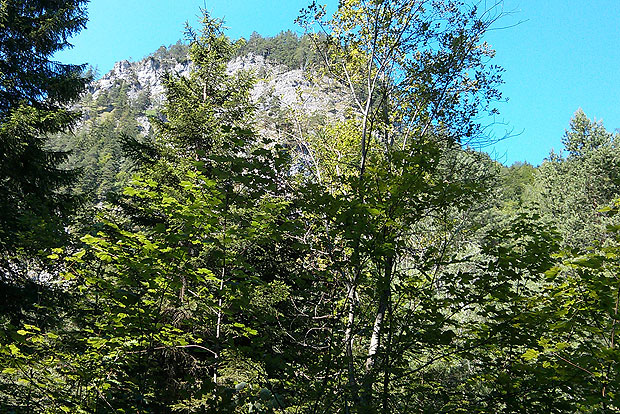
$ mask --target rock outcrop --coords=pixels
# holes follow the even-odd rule
[[[231,74],[241,71],[250,71],[257,80],[250,94],[257,107],[262,123],[263,132],[274,133],[276,128],[269,120],[269,113],[277,112],[279,117],[293,116],[297,118],[301,115],[310,116],[323,116],[338,119],[344,118],[346,111],[346,91],[339,88],[329,78],[311,79],[300,69],[293,69],[266,60],[263,56],[250,54],[236,58],[229,63],[227,70]],[[155,109],[163,103],[164,97],[163,76],[168,73],[180,76],[188,76],[192,67],[188,59],[181,60],[158,57],[156,53],[137,62],[121,61],[116,63],[112,70],[90,85],[89,92],[94,100],[103,93],[109,93],[115,88],[124,87],[129,101],[133,102],[146,94],[149,102],[144,111]],[[137,119],[145,134],[150,129],[146,115],[141,113]]]

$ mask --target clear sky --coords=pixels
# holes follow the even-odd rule
[[[501,119],[508,122],[514,133],[519,135],[496,145],[497,158],[505,162],[528,161],[533,164],[539,164],[552,148],[558,151],[562,148],[561,139],[574,113],[580,106],[591,119],[603,120],[605,126],[610,132],[620,127],[620,0],[505,0],[505,10],[515,12],[501,21],[499,27],[524,21],[515,27],[490,32],[486,40],[496,49],[496,62],[505,68],[503,91],[509,102],[500,106]]]
[[[301,33],[301,29],[293,23],[301,9],[309,4],[311,0],[143,0],[91,0],[88,6],[88,18],[87,28],[71,40],[75,48],[57,54],[59,59],[73,63],[85,62],[98,68],[101,74],[111,70],[115,62],[125,59],[138,60],[157,50],[160,46],[173,44],[183,37],[185,22],[189,22],[194,27],[199,27],[200,10],[206,6],[212,17],[223,18],[228,29],[227,33],[231,38],[249,37],[254,30],[264,36],[274,35],[283,30],[292,29]],[[329,3],[334,11],[338,0],[323,0],[322,3]]]
[[[510,101],[499,105],[501,114],[496,120],[507,123],[507,127],[498,124],[494,129],[497,137],[503,136],[508,129],[514,136],[488,149],[496,159],[508,164],[524,160],[537,166],[553,149],[560,151],[562,137],[574,112],[581,107],[590,118],[602,119],[608,131],[620,127],[620,0],[504,0],[504,10],[511,13],[499,21],[486,39],[497,51],[495,63],[505,67],[503,93]],[[266,36],[288,29],[301,30],[293,23],[300,11],[310,0],[135,0],[90,0],[88,27],[73,39],[74,48],[56,55],[59,60],[74,63],[87,63],[98,68],[101,73],[108,72],[116,61],[127,59],[139,60],[163,45],[169,45],[182,38],[186,20],[196,28],[201,8],[206,6],[213,16],[224,18],[231,38],[248,37],[254,31]],[[333,10],[338,0],[322,0]]]

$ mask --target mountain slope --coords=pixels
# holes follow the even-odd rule
[[[83,174],[76,191],[90,195],[93,201],[100,201],[109,193],[121,190],[128,182],[132,174],[133,164],[123,153],[121,137],[127,136],[146,141],[152,140],[154,132],[148,118],[158,115],[158,110],[164,102],[164,89],[162,77],[167,74],[178,76],[188,76],[192,67],[187,56],[187,46],[178,43],[167,48],[163,47],[140,61],[132,62],[125,60],[116,63],[111,71],[92,83],[77,106],[83,113],[82,122],[74,133],[56,137],[53,143],[54,148],[72,152],[67,168],[80,168]],[[271,59],[268,53],[258,54],[246,49],[245,54],[240,54],[228,64],[228,72],[249,71],[257,80],[250,96],[256,105],[256,123],[259,133],[289,144],[298,145],[308,128],[324,118],[344,119],[347,112],[347,93],[325,77],[310,78],[302,68],[288,66]]]

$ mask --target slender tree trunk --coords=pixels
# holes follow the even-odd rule
[[[363,402],[366,408],[366,412],[372,412],[373,387],[375,370],[374,369],[380,346],[381,337],[384,323],[389,304],[390,296],[390,288],[392,276],[393,264],[394,260],[391,254],[385,260],[385,264],[383,274],[379,284],[379,301],[374,323],[366,360],[365,369],[364,394]]]
[[[219,290],[218,309],[217,314],[216,337],[216,352],[214,358],[215,358],[213,378],[213,382],[217,385],[218,375],[218,368],[219,360],[221,349],[220,339],[221,335],[222,313],[222,298],[224,285],[225,271],[223,267],[222,272]]]
[[[221,328],[223,320],[223,314],[222,309],[223,301],[222,297],[224,292],[224,285],[226,276],[227,260],[226,256],[227,252],[226,247],[227,219],[229,204],[229,194],[230,186],[229,183],[226,187],[226,193],[224,205],[223,220],[223,254],[221,276],[219,291],[217,314],[216,333],[216,341],[214,361],[213,382],[217,385],[218,375],[218,368],[221,350],[222,347],[220,339],[221,335]]]
[[[347,361],[348,381],[348,397],[345,403],[345,413],[350,414],[350,404],[356,405],[358,399],[358,395],[357,382],[355,376],[355,368],[353,350],[353,341],[354,339],[353,328],[355,320],[355,313],[356,309],[355,305],[356,295],[356,280],[352,280],[348,290],[347,301],[348,299],[348,312],[347,323],[345,331],[345,353]]]
[[[388,329],[388,333],[385,356],[384,365],[383,363],[384,371],[383,385],[382,406],[382,414],[390,414],[389,405],[389,388],[391,377],[391,372],[390,368],[392,347],[393,333],[392,325],[393,321],[393,316],[391,302],[388,307],[388,312],[387,314],[389,322]]]
[[[376,361],[376,356],[380,346],[380,341],[383,325],[388,307],[390,295],[390,288],[394,261],[393,256],[389,255],[386,260],[383,277],[380,283],[380,289],[379,302],[372,333],[370,344],[368,350],[368,355],[366,361],[366,373],[369,373],[373,368]]]

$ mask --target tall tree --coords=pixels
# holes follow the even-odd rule
[[[601,121],[592,121],[588,118],[583,110],[580,107],[573,116],[570,122],[570,129],[566,131],[562,141],[565,148],[572,157],[580,157],[584,156],[600,147],[610,145],[612,140],[613,135],[607,132]]]
[[[325,186],[326,171],[315,177],[320,199],[307,205],[321,206],[314,213],[317,254],[332,300],[318,299],[315,310],[324,307],[321,317],[338,315],[332,326],[315,327],[329,335],[316,340],[328,342],[332,357],[325,359],[324,382],[314,384],[319,393],[316,406],[325,412],[340,410],[347,413],[405,410],[407,397],[399,380],[426,368],[420,360],[441,360],[451,353],[442,346],[452,344],[455,311],[448,305],[451,282],[438,276],[455,227],[452,213],[466,207],[483,188],[475,155],[461,150],[461,146],[484,138],[475,117],[482,111],[490,110],[489,102],[498,98],[499,68],[485,63],[494,53],[481,38],[497,16],[490,10],[479,10],[454,1],[342,1],[332,19],[325,19],[325,11],[314,2],[299,19],[309,29],[317,22],[319,30],[315,38],[328,75],[348,90],[355,116],[348,122],[331,130],[337,133],[314,145],[308,144],[312,156],[333,161],[326,169],[337,174],[328,178],[337,185]],[[342,136],[350,146],[342,150],[343,143],[334,143]],[[331,383],[327,378],[336,375],[338,379]],[[426,330],[426,337],[417,336]],[[339,153],[329,154],[335,148]]]
[[[288,287],[283,281],[292,260],[281,252],[289,249],[280,227],[288,206],[282,193],[288,158],[279,146],[263,141],[248,128],[253,109],[249,103],[250,77],[243,73],[228,75],[226,65],[236,48],[223,33],[222,22],[205,15],[201,32],[188,31],[193,70],[189,77],[169,76],[165,80],[167,100],[162,111],[166,117],[158,122],[155,156],[145,161],[139,175],[118,200],[125,214],[117,207],[103,210],[96,230],[82,238],[84,249],[68,258],[65,279],[77,302],[66,324],[52,332],[25,325],[11,345],[0,350],[10,361],[0,378],[16,390],[12,396],[2,396],[14,408],[33,407],[32,412],[45,412],[46,404],[58,412],[126,411],[131,412],[240,412],[248,407],[277,407],[279,402],[269,389],[265,354],[273,354],[274,343],[268,340],[275,329],[262,325],[266,321],[275,326],[276,305],[287,297]]]
[[[74,179],[75,172],[63,170],[60,166],[67,154],[47,150],[46,143],[49,135],[68,130],[79,119],[79,114],[68,109],[68,105],[80,96],[88,80],[83,74],[84,66],[58,63],[52,60],[54,53],[70,46],[68,39],[86,26],[86,0],[7,0],[0,5],[0,251],[4,258],[10,257],[18,247],[32,251],[55,240],[62,233],[64,221],[70,211],[70,198],[61,190]],[[6,261],[0,265],[6,271]]]
[[[47,247],[59,244],[76,201],[63,190],[74,180],[75,172],[64,170],[61,166],[67,155],[47,148],[49,135],[70,130],[81,115],[68,109],[69,105],[78,98],[88,81],[83,75],[83,66],[53,62],[53,54],[69,46],[68,39],[86,26],[86,0],[9,0],[0,2],[0,366],[8,368],[15,362],[14,355],[9,348],[24,325],[34,323],[44,327],[57,323],[62,311],[56,308],[61,302],[57,291],[51,283],[42,283],[35,275],[45,274],[41,265],[41,252]],[[17,391],[16,384],[3,375],[0,379],[0,405],[10,412],[12,408],[28,412],[36,410],[29,400],[25,405],[13,405]],[[56,309],[50,313],[44,313],[44,309]]]
[[[612,202],[620,193],[620,176],[618,172],[620,165],[620,154],[617,135],[607,132],[602,123],[590,120],[580,108],[574,115],[570,122],[570,127],[565,133],[563,141],[567,152],[551,153],[539,168],[534,192],[540,205],[541,213],[555,223],[563,236],[565,247],[581,249],[592,245],[595,241],[604,239],[609,236],[604,229],[610,221],[598,211]]]

